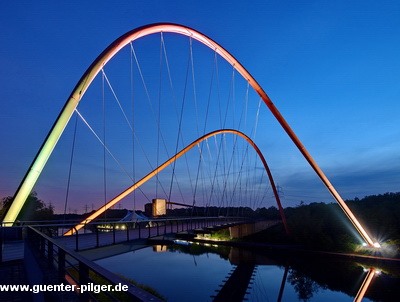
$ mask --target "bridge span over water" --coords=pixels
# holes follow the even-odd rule
[[[76,117],[70,158],[67,190],[64,213],[67,208],[73,159],[77,125],[79,119],[100,144],[102,149],[104,199],[103,204],[90,218],[92,220],[137,189],[144,195],[143,185],[152,178],[156,178],[156,196],[160,188],[171,201],[172,188],[176,186],[183,199],[191,199],[194,205],[201,199],[208,205],[216,199],[220,206],[236,203],[242,205],[248,197],[246,193],[254,191],[254,181],[250,181],[246,169],[255,172],[259,168],[256,164],[242,169],[248,161],[244,159],[249,154],[248,145],[252,146],[262,162],[286,229],[286,222],[278,193],[262,152],[253,140],[256,136],[261,102],[256,106],[248,102],[250,86],[259,100],[263,102],[345,213],[365,242],[372,246],[377,245],[359,222],[260,85],[238,60],[219,44],[200,32],[185,26],[165,23],[147,25],[128,32],[116,40],[99,55],[83,75],[73,90],[17,190],[12,203],[3,220],[3,226],[13,226],[25,202],[32,191],[49,158],[72,117]],[[98,133],[97,124],[92,124],[81,109],[83,96],[90,94],[89,87],[96,86],[95,81],[101,77],[100,93],[104,111],[106,90],[110,93],[115,112],[115,101],[120,117],[126,125],[133,154],[127,155],[134,172],[129,172],[117,154],[127,147],[121,147],[120,126],[114,135],[106,135],[106,112],[102,112],[103,134]],[[167,54],[165,38],[169,34],[189,38],[189,51],[186,72],[180,68],[178,74],[183,75],[182,104],[178,104],[170,66],[171,59]],[[158,88],[147,83],[133,43],[153,35],[159,35],[160,41]],[[193,41],[199,42],[201,46],[212,50],[210,77],[207,81],[209,85],[203,88],[208,94],[202,96],[204,108],[199,108],[197,99],[198,87],[194,66]],[[128,50],[130,61],[129,95],[118,95],[118,89],[111,84],[119,81],[119,77],[113,82],[108,69],[111,59],[124,52]],[[110,200],[107,193],[107,158],[115,162],[115,166],[129,178],[130,186]],[[180,184],[174,184],[178,175],[175,161],[196,146],[199,151],[194,160],[186,159],[188,178],[191,182],[187,189],[192,191],[192,197],[186,197]],[[172,167],[169,191],[161,182],[159,172],[168,166]],[[238,84],[235,74],[245,83],[244,102],[237,102],[234,98]],[[220,64],[218,58],[229,66],[231,77],[220,81]],[[207,168],[205,173],[200,172],[205,157],[206,149],[210,154],[210,160],[216,158],[212,165],[217,168]],[[217,144],[215,154],[211,154],[210,141],[217,134],[221,134],[222,138]],[[125,105],[120,101],[124,98],[132,101],[132,119],[127,116]],[[158,110],[153,105],[151,91],[158,91]],[[143,178],[137,177],[136,166],[140,166],[147,161],[149,166],[140,171]],[[133,114],[144,105],[142,100],[147,100],[150,108],[138,113],[140,117]],[[138,144],[144,155],[137,159],[135,148]],[[200,183],[212,179],[209,187],[200,189]],[[150,138],[156,138],[154,144],[150,143],[148,149],[143,146]],[[232,151],[230,155],[220,160],[221,154],[228,149]],[[171,88],[167,89],[162,85],[163,74]],[[225,135],[229,133],[236,137],[228,144]],[[177,137],[173,139],[169,131],[173,124]],[[189,86],[193,93],[192,99],[186,101]],[[141,101],[140,106],[133,106],[133,101],[136,97]],[[237,136],[244,138],[248,144],[238,143]],[[133,84],[136,77],[141,86],[140,90]],[[168,98],[160,95],[166,90],[170,90]],[[116,139],[115,146],[109,146],[115,135]],[[99,174],[97,169],[90,178],[96,178]],[[193,101],[194,106],[188,111],[188,103]],[[146,153],[147,149],[153,150],[153,157]],[[148,116],[153,116],[154,122],[148,123]],[[144,142],[135,142],[142,134]],[[217,190],[221,191],[220,197],[213,196]],[[87,144],[88,140],[84,140],[84,149],[89,149]],[[225,165],[221,170],[217,170],[222,161]],[[161,119],[162,105],[166,108]],[[156,133],[144,132],[153,128]],[[237,154],[241,155],[242,159],[234,159]],[[88,151],[90,159],[95,152]],[[139,76],[133,72],[135,65]],[[141,117],[141,125],[135,121]],[[242,180],[241,176],[247,176],[247,180]],[[90,165],[85,162],[83,169]],[[187,111],[188,117],[182,118]],[[91,106],[87,111],[95,110]],[[191,137],[189,142],[184,137]],[[252,126],[246,124],[251,120]],[[240,145],[242,150],[235,149]],[[235,197],[243,193],[241,198]],[[167,145],[166,137],[170,138]],[[201,189],[203,196],[199,197]]]
[[[194,237],[198,234],[211,234],[212,232],[224,229],[229,229],[230,238],[239,238],[250,235],[282,222],[279,220],[256,220],[240,217],[196,217],[194,218],[156,219],[147,221],[137,222],[119,222],[96,224],[91,224],[69,236],[58,236],[53,238],[62,245],[77,251],[111,245],[134,240],[143,239],[148,239],[156,237],[184,233],[186,237]],[[66,226],[58,225],[57,228],[61,228],[57,232],[63,232]]]
[[[73,166],[78,120],[84,125],[101,149],[94,151],[88,145],[88,136],[83,138],[81,148],[89,154],[80,171],[92,165],[96,168],[88,179],[102,178],[102,190],[94,195],[99,208],[84,221],[60,232],[62,225],[49,225],[38,230],[30,226],[23,228],[27,232],[24,256],[27,263],[36,263],[29,273],[38,272],[40,265],[55,269],[55,280],[62,282],[71,281],[83,284],[90,282],[90,271],[100,275],[112,285],[122,281],[75,252],[132,240],[153,238],[173,233],[200,231],[205,232],[215,228],[238,227],[237,234],[248,228],[239,226],[249,222],[242,218],[229,217],[155,220],[139,223],[128,223],[96,224],[94,220],[111,207],[137,192],[143,195],[143,200],[149,199],[145,192],[145,182],[155,181],[155,186],[147,190],[158,197],[160,190],[171,202],[174,188],[181,198],[178,202],[191,201],[194,208],[201,200],[208,207],[215,201],[219,208],[244,208],[250,206],[254,209],[261,207],[266,195],[273,195],[286,231],[289,232],[279,194],[262,151],[255,142],[261,103],[265,105],[347,216],[364,241],[371,246],[379,246],[368,234],[260,85],[238,60],[220,45],[202,33],[185,26],[174,24],[152,24],[135,29],[123,35],[112,43],[96,58],[77,83],[23,179],[2,222],[3,227],[13,227],[21,210],[71,119],[75,115],[75,126],[73,126],[71,154],[62,153],[57,159],[71,159],[61,165],[68,167],[67,186],[64,207],[64,215],[67,211]],[[155,86],[148,84],[133,42],[152,35],[158,35],[160,39],[158,45],[159,77]],[[173,83],[165,39],[168,33],[189,39],[188,60],[183,64],[176,64],[184,80],[179,84],[184,88],[178,93]],[[200,96],[196,77],[201,77],[194,70],[207,64],[194,64],[193,40],[211,50],[210,78],[206,79],[209,84]],[[124,49],[128,51],[130,76],[127,94],[119,94],[120,77],[112,78],[108,62],[123,53]],[[130,155],[122,154],[127,147],[121,145],[123,129],[119,126],[112,135],[106,130],[106,116],[116,116],[115,110],[126,125]],[[95,111],[94,107],[82,108],[82,97],[91,94],[92,99],[101,99],[103,110],[100,120],[92,123],[85,113]],[[135,301],[157,301],[131,285],[128,294]],[[97,189],[97,183],[80,186],[85,177],[78,173],[78,192],[84,193],[91,187]],[[238,82],[236,78],[240,78],[244,88],[240,93],[245,96],[243,103],[236,101]],[[110,93],[113,105],[110,113],[104,112],[106,95]],[[222,80],[221,62],[229,66],[228,79]],[[99,164],[90,161],[96,153],[100,155],[103,173],[99,173]],[[129,108],[133,116],[128,118],[126,107],[120,100],[132,100]],[[80,293],[82,301],[89,301],[93,296],[89,293]],[[178,169],[176,161],[185,158],[186,167]],[[95,92],[89,90],[98,78],[100,89]],[[180,183],[176,182],[179,175],[184,169],[187,177]],[[165,86],[170,86],[169,97],[161,96]],[[171,167],[169,179],[159,172]],[[146,100],[150,107],[136,113]],[[198,151],[194,157],[185,157],[191,149]],[[247,102],[253,92],[258,103]],[[155,91],[154,99],[158,99],[157,106],[153,106],[151,93]],[[206,100],[203,108],[197,107],[200,99]],[[107,161],[113,161],[114,166],[107,171]],[[245,270],[248,280],[254,267]],[[117,169],[124,176],[115,180]],[[254,158],[250,158],[249,145],[253,148]],[[188,86],[194,95],[188,100]],[[110,190],[108,185],[113,182],[117,189]],[[140,100],[139,106],[133,102],[134,98]],[[184,56],[177,50],[177,59]],[[191,113],[188,117],[183,118],[186,111]],[[123,167],[122,162],[128,163],[129,168]],[[75,198],[74,202],[80,202],[80,196]],[[43,258],[45,263],[33,260]],[[150,62],[149,69],[156,69]],[[233,136],[232,140],[227,139],[228,134]],[[168,132],[173,127],[174,135]],[[248,202],[249,197],[257,201]],[[79,263],[78,268],[71,263]],[[243,139],[244,143],[239,142],[238,138]],[[114,141],[115,145],[111,146],[110,141]],[[166,113],[161,117],[162,109]],[[135,80],[140,83],[140,90]]]
[[[90,259],[98,259],[103,252],[99,252],[99,248],[109,247],[108,257],[119,253],[120,249],[112,249],[113,245],[117,247],[122,243],[141,242],[146,245],[148,239],[155,238],[162,239],[164,235],[170,237],[175,234],[192,232],[194,237],[196,233],[206,234],[216,230],[235,228],[235,234],[241,233],[236,229],[243,227],[244,232],[248,233],[250,228],[254,230],[260,222],[252,221],[246,218],[232,217],[206,217],[202,218],[158,219],[139,223],[113,222],[89,225],[73,235],[69,236],[56,236],[70,226],[57,224],[3,229],[2,239],[16,235],[22,236],[23,242],[14,244],[13,248],[10,252],[23,257],[29,282],[35,284],[70,284],[83,285],[98,281],[93,280],[93,274],[100,276],[112,284],[124,284],[130,288],[126,294],[131,297],[133,301],[159,301],[147,293],[127,283],[94,263]],[[94,298],[93,293],[88,292],[80,294],[80,301],[90,301],[90,297]],[[9,257],[6,243],[3,250],[3,243],[1,256]],[[280,222],[272,221],[267,224],[263,222],[264,227],[273,225]],[[83,251],[83,254],[78,254],[77,251]],[[70,301],[75,301],[72,295]]]

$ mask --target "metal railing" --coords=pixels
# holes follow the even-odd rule
[[[159,219],[137,222],[115,222],[106,224],[87,224],[79,231],[70,236],[75,236],[75,250],[77,251],[81,249],[81,242],[85,239],[85,235],[89,231],[95,234],[96,239],[95,248],[102,246],[101,235],[104,232],[112,232],[112,239],[103,243],[103,245],[125,242],[136,239],[148,239],[152,237],[163,236],[169,234],[176,233],[218,225],[225,225],[235,223],[243,222],[243,218],[231,217],[206,217],[204,218],[187,218],[165,219]],[[121,234],[125,234],[122,238]]]
[[[239,217],[192,217],[190,218],[156,219],[142,221],[122,222],[114,220],[106,220],[98,222],[83,223],[83,228],[71,235],[69,240],[74,242],[68,244],[68,247],[77,251],[88,248],[95,248],[102,246],[125,242],[137,239],[146,239],[157,236],[163,236],[169,234],[221,225],[230,226],[236,223],[242,223],[249,219]],[[0,264],[3,260],[3,255],[5,243],[22,242],[25,236],[26,230],[29,226],[29,222],[21,222],[18,226],[10,227],[0,227]],[[34,227],[47,236],[52,238],[61,237],[66,231],[75,227],[77,223],[71,221],[65,224],[55,223],[54,220],[46,223],[40,222],[34,222]],[[85,244],[90,236],[95,243],[89,247]],[[108,237],[103,233],[109,233]]]
[[[33,227],[27,226],[27,232],[26,243],[34,258],[41,262],[41,267],[48,271],[53,271],[55,277],[45,282],[49,284],[64,284],[75,285],[76,293],[79,297],[80,301],[145,301],[161,301],[160,299],[137,287],[93,262],[85,258],[76,252],[67,248],[62,246],[53,239],[44,234]],[[104,291],[97,293],[101,285],[107,285],[115,286],[124,287],[127,291]],[[81,290],[82,286],[86,286],[85,291]]]
[[[23,256],[23,245],[24,233],[25,227],[10,227],[6,228],[2,227],[0,229],[0,263],[4,262],[2,261],[21,259]]]

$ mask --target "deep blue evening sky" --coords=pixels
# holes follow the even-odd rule
[[[396,1],[151,1],[37,1],[1,1],[0,6],[0,143],[0,198],[13,195],[38,149],[71,91],[85,70],[104,48],[125,32],[148,23],[165,22],[179,23],[193,28],[212,38],[233,54],[259,82],[339,192],[345,199],[400,190],[400,3]],[[295,205],[301,201],[333,201],[299,155],[287,159],[271,154],[268,159],[277,182],[286,194],[286,205]],[[275,141],[288,140],[283,132],[278,133]]]

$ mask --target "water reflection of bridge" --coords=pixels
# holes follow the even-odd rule
[[[229,262],[235,266],[234,270],[226,276],[226,280],[221,281],[220,288],[214,295],[214,301],[240,301],[245,298],[248,293],[252,291],[252,285],[255,277],[263,266],[279,266],[285,268],[281,276],[276,276],[282,279],[278,297],[278,301],[284,300],[284,296],[285,287],[288,283],[295,284],[296,280],[318,280],[311,283],[317,282],[323,286],[333,287],[335,290],[345,292],[351,295],[356,295],[353,282],[344,281],[339,275],[340,268],[330,264],[331,261],[326,262],[326,257],[305,256],[303,253],[299,255],[288,252],[284,256],[274,250],[266,250],[258,248],[249,250],[245,248],[230,247],[229,249],[224,248],[223,254],[220,255],[224,258],[229,257]],[[90,249],[79,253],[87,259],[93,260],[133,251],[146,246],[146,240],[134,240],[123,244],[109,245],[105,247]],[[348,275],[353,277],[348,279],[349,280],[358,275],[359,282],[356,284],[361,287],[357,295],[358,302],[366,292],[368,294],[367,288],[370,283],[374,284],[381,281],[382,277],[375,279],[378,270],[372,270],[373,263],[362,264],[369,273],[364,273],[360,265],[356,271],[353,267]],[[51,263],[57,268],[58,264],[54,261],[59,255],[62,248],[55,246],[59,244],[55,239],[51,244],[50,238],[40,243],[42,239],[34,241],[39,245],[40,253],[54,260],[46,260],[47,265]],[[206,247],[209,251],[217,253],[218,248],[214,243],[210,247]],[[182,223],[173,224],[172,231],[181,230]],[[112,231],[102,234],[112,240],[113,236]],[[354,260],[350,259],[342,262],[354,266]],[[93,234],[79,234],[81,240],[88,236],[93,236]],[[324,267],[323,271],[329,271],[328,275],[321,276],[321,267]],[[70,261],[70,265],[76,265],[80,260]],[[181,246],[183,251],[190,249],[190,246]],[[120,230],[115,233],[126,234],[126,230]],[[142,234],[149,234],[147,227]],[[292,261],[287,261],[287,255],[289,254]],[[99,243],[105,243],[102,236]],[[304,275],[303,271],[305,269],[310,271]],[[168,232],[171,232],[171,228],[168,224]],[[167,250],[164,248],[158,250],[163,251]],[[364,281],[363,283],[361,278],[363,274]],[[77,238],[74,236],[69,236],[69,238]],[[150,234],[156,235],[157,231]],[[155,225],[153,231],[157,229]],[[160,231],[165,228],[159,228]]]
[[[175,245],[170,248],[167,240],[163,246],[161,240],[158,245],[153,247],[153,252],[166,252],[170,250],[191,254],[192,247],[195,255],[210,253],[220,254],[221,258],[228,259],[234,267],[220,282],[216,291],[212,296],[214,301],[242,301],[254,294],[253,290],[260,284],[260,272],[265,271],[265,267],[279,267],[283,269],[281,274],[274,275],[274,279],[281,279],[277,292],[277,301],[285,301],[285,288],[290,284],[297,288],[299,296],[310,296],[319,288],[328,288],[335,291],[344,292],[350,296],[355,297],[355,301],[361,301],[364,295],[370,293],[367,286],[381,281],[382,277],[375,278],[377,270],[373,268],[372,263],[365,262],[361,264],[354,263],[354,259],[342,259],[332,258],[328,255],[316,257],[288,252],[276,253],[276,250],[255,248],[224,247],[213,244],[207,244],[195,243],[187,245]],[[145,245],[122,244],[119,245],[101,248],[102,257],[95,257],[98,259],[145,248]],[[86,256],[91,257],[97,255],[99,250],[95,248],[95,252],[89,250],[81,252]],[[273,282],[264,279],[263,282]],[[305,286],[307,283],[310,287]]]
[[[327,288],[347,293],[350,296],[354,296],[354,301],[361,302],[367,293],[372,294],[372,299],[379,298],[379,301],[393,301],[392,298],[399,295],[392,291],[395,289],[386,287],[388,284],[382,281],[385,277],[381,276],[381,269],[385,271],[386,280],[388,275],[397,276],[394,280],[398,279],[398,264],[394,266],[392,261],[387,263],[370,259],[366,259],[359,263],[354,262],[354,258],[336,258],[331,255],[317,255],[312,253],[299,255],[295,253],[282,253],[286,256],[277,257],[277,254],[270,251],[255,248],[249,249],[231,247],[229,254],[229,261],[236,266],[223,282],[220,289],[214,299],[214,301],[241,301],[245,300],[246,295],[250,294],[257,270],[261,266],[282,266],[284,270],[278,296],[277,301],[280,302],[284,296],[285,285],[289,282],[293,285],[298,283],[305,284],[310,284],[309,288],[298,287],[299,292],[299,296],[313,295],[313,288],[318,291],[318,287]],[[372,293],[369,290],[370,285],[374,283],[375,280],[375,287]],[[385,291],[391,292],[385,296],[381,293]],[[349,280],[358,280],[355,284]],[[378,264],[380,268],[375,268]]]
[[[176,233],[196,231],[206,233],[213,230],[234,227],[240,227],[244,222],[246,226],[250,223],[248,219],[229,217],[202,217],[204,218],[159,219],[137,223],[133,222],[93,224],[85,226],[81,231],[69,236],[59,236],[67,226],[63,225],[47,225],[34,228],[28,226],[16,228],[4,228],[1,236],[1,256],[3,256],[3,246],[8,248],[9,244],[3,245],[4,239],[13,235],[20,239],[25,238],[19,244],[13,245],[12,253],[15,253],[15,247],[19,248],[17,253],[23,258],[29,280],[34,280],[38,284],[54,284],[51,282],[84,284],[88,282],[90,270],[116,284],[117,280],[105,270],[97,266],[88,258],[96,259],[126,252],[132,250],[130,244],[121,245],[117,243],[127,242],[144,245],[147,239],[154,238],[162,239],[165,235],[170,236]],[[136,295],[137,289],[133,288],[129,291],[131,296],[142,295],[140,291]],[[73,251],[86,250],[85,258]],[[85,295],[80,295],[81,299],[86,301],[89,297],[87,292]],[[74,277],[70,270],[75,270],[79,267],[76,273],[79,277]],[[99,247],[107,246],[107,249],[99,250]],[[47,275],[54,276],[48,280]],[[5,250],[5,255],[10,251]],[[46,233],[54,238],[48,237]],[[84,272],[80,269],[84,267]]]
[[[171,251],[196,255],[213,253],[219,255],[223,259],[229,259],[230,264],[234,265],[233,269],[222,278],[212,298],[216,301],[240,301],[248,299],[254,301],[260,301],[260,284],[272,282],[276,291],[275,301],[286,301],[293,293],[294,288],[299,300],[307,300],[319,292],[327,290],[345,293],[360,302],[365,294],[371,299],[381,299],[378,301],[393,301],[387,298],[393,296],[396,286],[387,287],[389,283],[398,282],[399,271],[393,267],[393,263],[376,262],[376,260],[358,259],[359,263],[349,257],[339,257],[327,254],[319,255],[293,252],[259,247],[233,247],[194,243],[190,245],[170,246]],[[286,293],[285,287],[292,286],[291,290]],[[391,291],[391,294],[382,294],[383,291]],[[253,295],[258,296],[258,300],[254,300]],[[379,275],[379,270],[386,272]],[[274,270],[274,267],[279,267],[279,270]],[[372,288],[368,288],[372,283]]]
[[[248,293],[247,291],[252,283],[257,265],[279,265],[279,262],[262,254],[256,254],[248,250],[231,247],[229,255],[229,259],[232,264],[236,265],[236,268],[228,275],[226,280],[224,280],[218,293],[213,297],[215,302],[220,302],[227,301],[238,302],[243,301]],[[287,276],[288,270],[288,265],[286,265],[278,298],[278,302],[280,302],[282,297]]]

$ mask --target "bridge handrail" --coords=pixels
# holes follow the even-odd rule
[[[95,284],[96,282],[89,277],[89,271],[93,272],[113,285],[121,284],[127,286],[127,291],[123,292],[133,301],[162,301],[149,293],[137,287],[95,263],[87,259],[78,253],[63,246],[54,240],[33,227],[28,225],[27,230],[27,241],[30,247],[45,259],[49,266],[57,269],[58,281],[63,283],[67,281],[66,276],[68,276],[79,286],[91,283]],[[78,264],[78,278],[74,277],[67,269],[70,263],[67,259],[67,256],[74,259]],[[93,293],[89,292],[79,292],[80,301],[88,301],[91,299],[97,300]],[[105,294],[111,296],[110,293],[102,292]]]
[[[210,216],[206,217],[187,217],[165,218],[160,218],[144,220],[145,219],[138,219],[129,221],[113,220],[95,221],[97,222],[90,221],[90,225],[101,225],[106,223],[109,224],[122,224],[126,223],[149,222],[175,221],[199,220],[208,219],[222,219],[220,220],[229,219],[240,219],[242,220],[247,219],[252,220],[253,218],[244,217],[228,216]],[[48,221],[21,221],[19,225],[15,225],[11,228],[24,228],[29,226],[40,227],[61,227],[74,226],[78,224],[83,225],[88,225],[89,222],[84,223],[80,220],[70,220],[66,223],[63,222],[59,223],[45,223]],[[0,225],[0,228],[4,228],[6,226]],[[57,222],[52,220],[51,222]]]
[[[96,247],[100,247],[104,243],[100,244],[100,233],[104,230],[112,232],[112,245],[118,242],[127,242],[133,239],[130,234],[132,230],[138,230],[138,239],[146,239],[150,238],[151,228],[156,228],[157,237],[158,236],[190,229],[203,228],[213,225],[242,222],[240,223],[255,221],[255,219],[244,217],[236,217],[232,216],[228,217],[220,216],[218,217],[212,216],[206,217],[189,217],[153,219],[149,220],[134,222],[118,221],[90,222],[90,224],[83,225],[83,232],[77,232],[76,229],[72,235],[74,238],[75,251],[81,250],[81,239],[90,234],[95,234]],[[40,225],[26,225],[11,227],[0,227],[0,247],[2,247],[4,243],[20,241],[26,238],[26,228],[33,227],[48,237],[59,237],[63,234],[65,230],[70,228],[72,224],[42,224]],[[117,232],[125,232],[125,238],[121,241],[121,237],[117,238]],[[2,254],[3,250],[0,248],[0,262],[2,262],[3,255]],[[108,225],[104,228],[102,228],[103,225]],[[186,223],[187,227],[183,227]],[[148,231],[143,230],[148,229]]]
[[[29,226],[59,226],[63,225],[67,226],[76,225],[76,223],[81,222],[81,220],[74,220],[70,219],[72,220],[65,220],[67,221],[61,220],[53,220],[31,221],[21,221],[15,222],[12,228],[23,228]],[[119,220],[111,219],[105,219],[103,220],[99,219],[93,224],[111,223],[120,221]],[[2,222],[0,225],[1,228],[5,228],[8,227],[6,222]]]
[[[202,228],[215,224],[213,225],[232,223],[252,221],[250,218],[242,217],[218,217],[210,217],[174,218],[154,219],[135,222],[113,221],[84,224],[82,229],[78,231],[74,227],[74,232],[70,236],[74,237],[75,251],[79,251],[81,248],[81,238],[85,238],[86,235],[95,234],[96,247],[100,247],[100,233],[104,230],[112,232],[112,244],[116,244],[117,242],[127,242],[132,240],[130,233],[133,230],[138,230],[138,239],[150,239],[151,229],[156,227],[157,236],[164,235],[189,229],[189,224],[191,229]],[[60,237],[63,233],[65,229],[68,229],[72,226],[69,224],[48,224],[44,225],[33,225],[33,227],[50,237]],[[117,232],[123,232],[126,234],[126,238],[121,241],[121,237],[117,241]],[[24,230],[30,226],[20,226],[21,231],[19,233],[23,239]],[[14,228],[5,227],[0,229],[7,231]],[[188,227],[184,227],[185,223]],[[148,228],[148,231],[143,231]],[[100,227],[104,225],[104,228]]]

